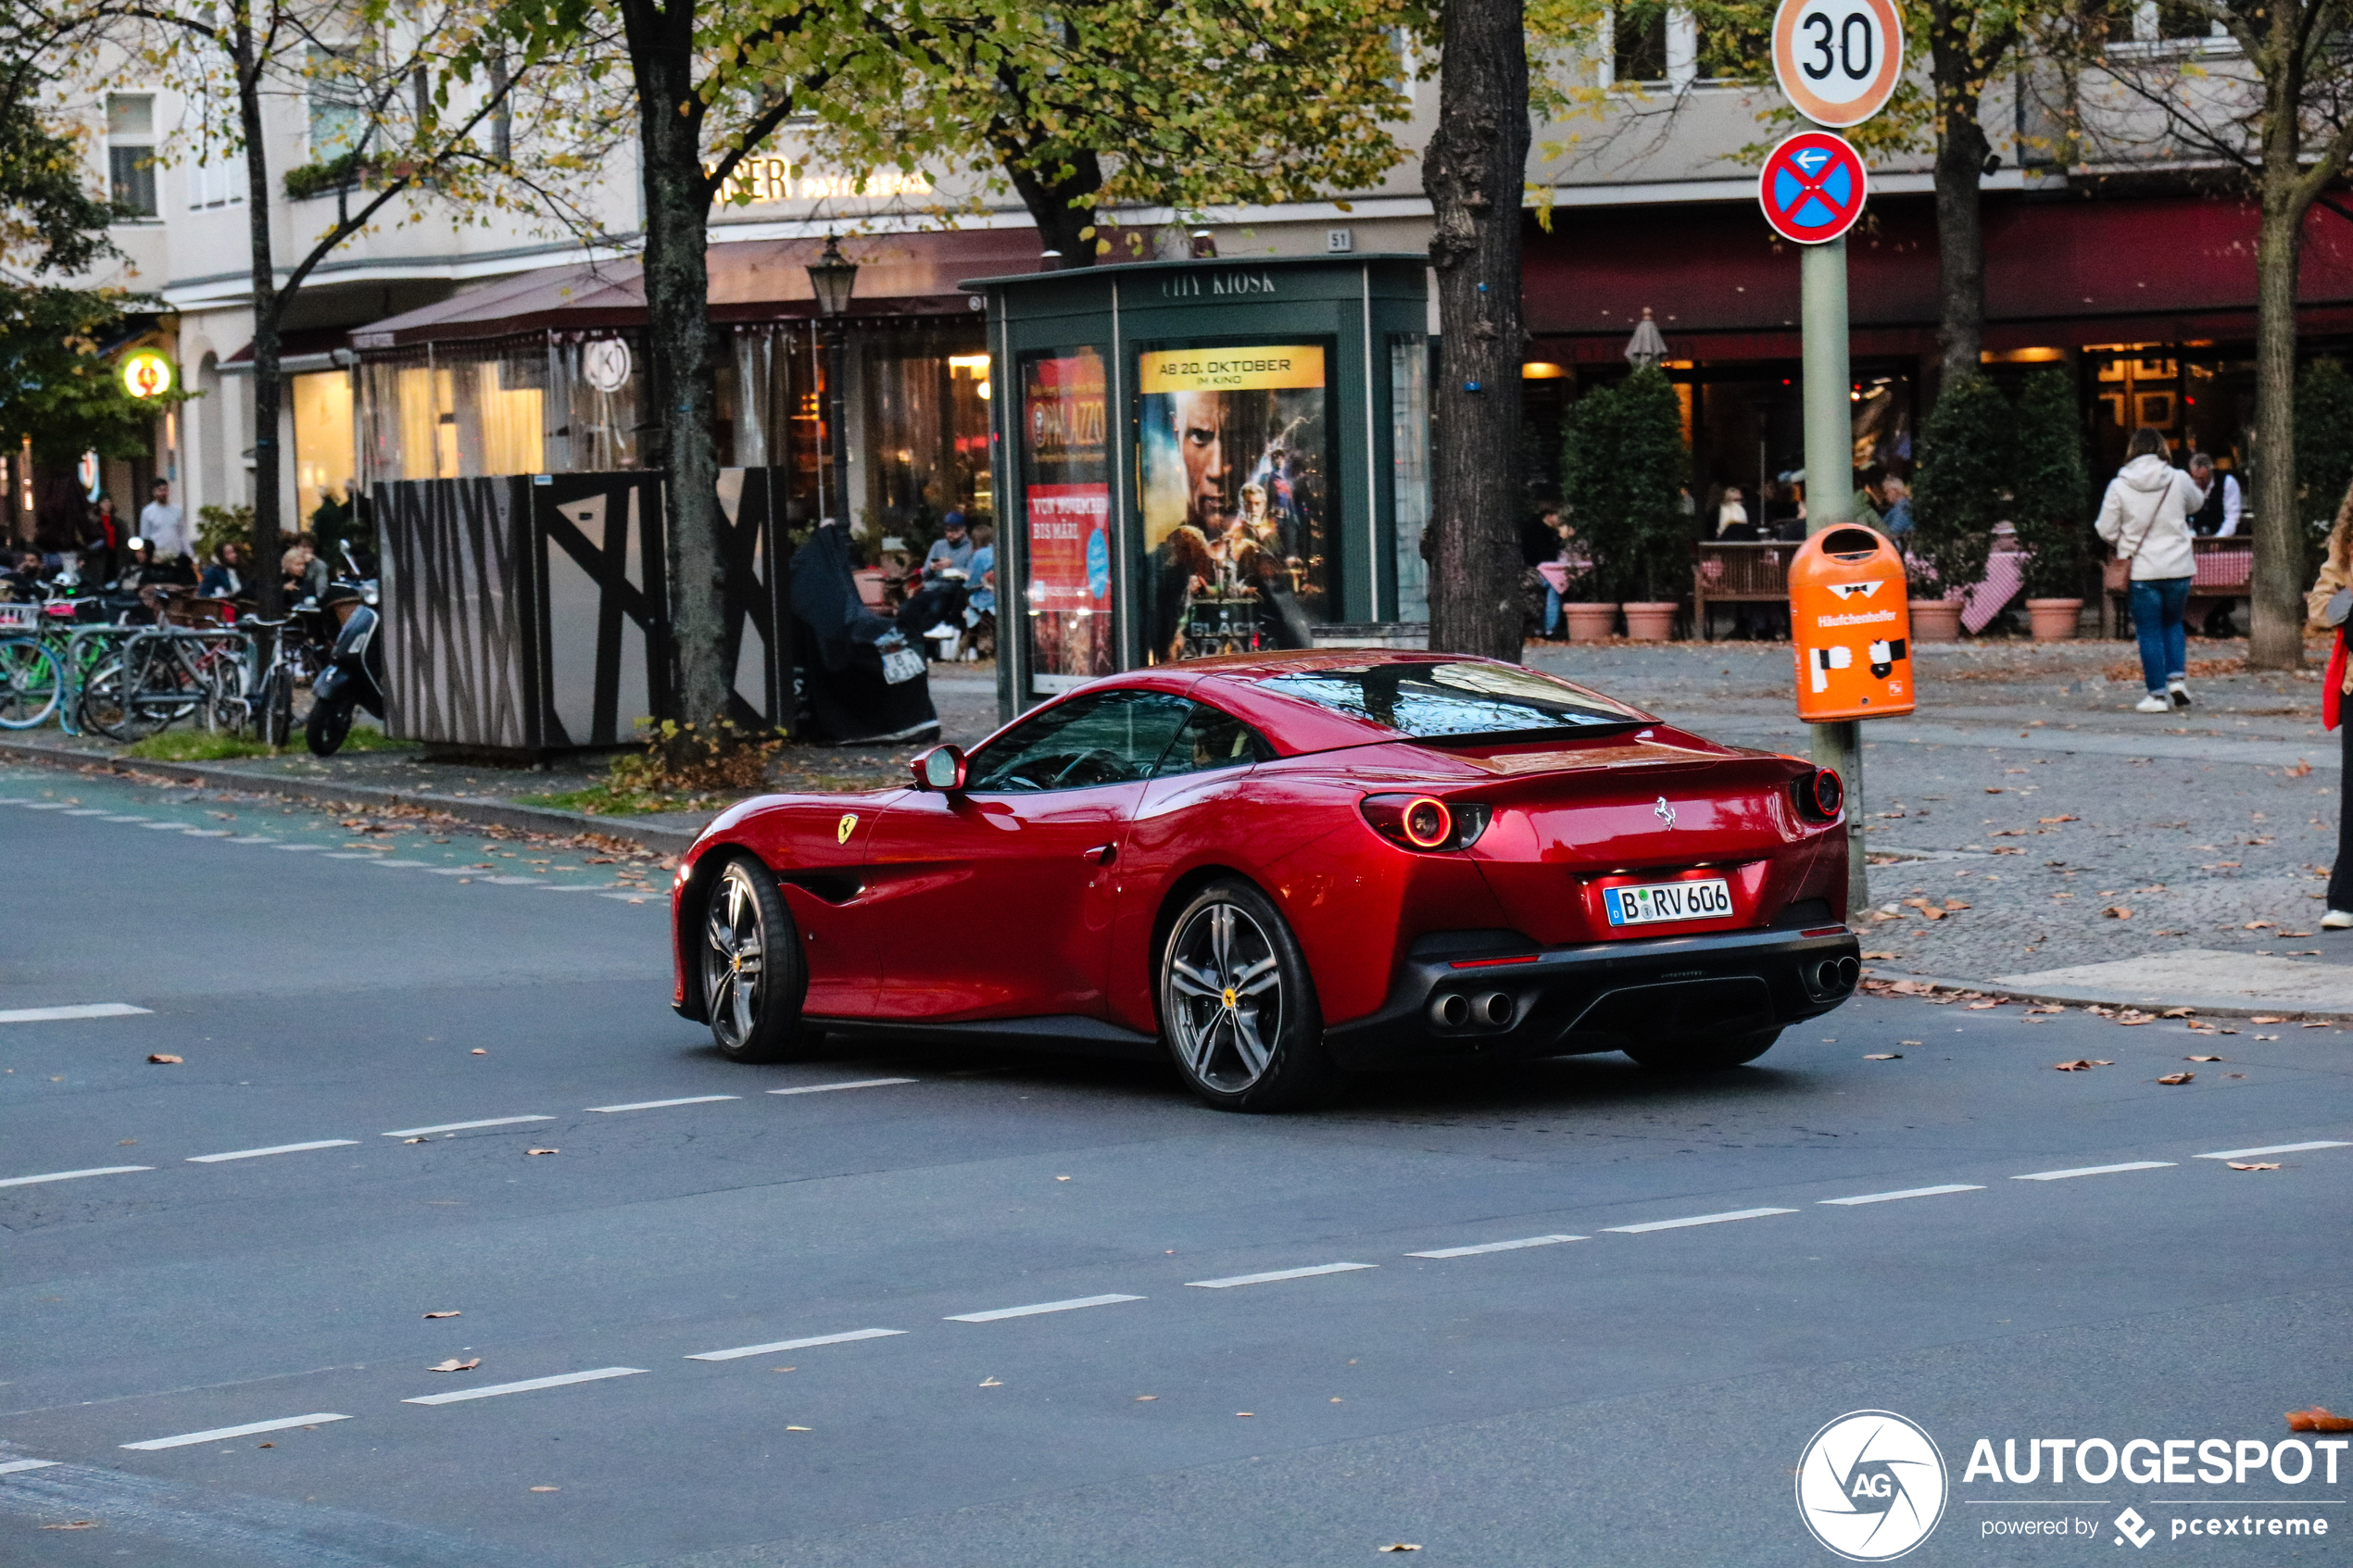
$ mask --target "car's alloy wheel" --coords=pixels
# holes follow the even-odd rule
[[[733,854],[721,860],[704,904],[704,927],[700,956],[701,998],[719,1050],[730,1060],[746,1062],[781,1061],[799,1053],[806,1041],[798,1018],[806,986],[797,930],[772,877],[747,857]]]
[[[1687,1073],[1726,1070],[1744,1064],[1761,1056],[1776,1043],[1781,1031],[1775,1027],[1745,1034],[1653,1043],[1626,1047],[1626,1054],[1643,1066],[1657,1071]]]
[[[1260,890],[1237,879],[1204,887],[1176,917],[1164,949],[1160,978],[1161,1014],[1173,1058],[1196,1093],[1212,1106],[1244,1111],[1298,1108],[1329,1091],[1338,1076],[1323,1046],[1319,1015],[1304,959],[1281,915]]]

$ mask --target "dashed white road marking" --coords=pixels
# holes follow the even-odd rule
[[[472,874],[478,868],[461,867],[445,867],[432,868],[432,874],[453,875],[463,876]]]
[[[641,904],[648,901],[648,895],[623,892],[606,892],[603,897]]]
[[[595,893],[607,891],[606,886],[599,884],[544,884],[540,890],[555,893]]]
[[[490,884],[504,885],[539,885],[544,879],[527,876],[500,874],[486,876],[480,879]]]
[[[210,838],[225,838],[230,837],[233,830],[226,829],[192,828],[185,829],[185,835]]]
[[[2283,1145],[2200,1154],[2194,1157],[2198,1159],[2229,1160],[2267,1155],[2306,1151],[2333,1148],[2353,1147],[2353,1143],[2343,1140],[2316,1140]]]
[[[100,808],[81,808],[67,810],[64,814],[72,817],[107,816],[107,809]]]
[[[305,843],[287,843],[275,846],[284,852],[305,852],[321,849],[323,846]]]
[[[185,831],[186,824],[175,822],[165,821],[163,822],[148,822],[143,825],[149,831]]]
[[[1092,1297],[992,1310],[948,1317],[944,1321],[981,1323],[1013,1318],[1078,1310],[1143,1299],[1139,1295],[1106,1294]]]
[[[387,859],[379,858],[373,863],[388,868],[408,869],[424,868],[430,864],[426,861],[405,859]]]
[[[1640,1234],[1662,1230],[1689,1227],[1798,1212],[1798,1210],[1784,1208],[1758,1208],[1605,1228],[1617,1234]]]
[[[1353,1262],[1337,1262],[1327,1264],[1187,1283],[1190,1287],[1222,1289],[1375,1268],[1378,1266]]]
[[[37,810],[51,810],[63,811],[70,809],[68,802],[26,802],[27,809]]]
[[[121,1445],[122,1449],[133,1450],[157,1450],[349,1419],[348,1415],[322,1412],[208,1430]]]
[[[2136,1161],[2090,1167],[2067,1169],[2014,1175],[2011,1179],[2025,1181],[2048,1181],[2171,1167],[2177,1163],[2171,1161]]]
[[[585,1108],[590,1113],[613,1113],[737,1099],[741,1098],[734,1095],[710,1095],[704,1096]]]
[[[244,845],[255,845],[276,844],[279,840],[264,835],[245,835],[228,839],[224,842]]]
[[[445,1393],[407,1399],[403,1402],[423,1405],[439,1405],[642,1374],[648,1369],[610,1367],[493,1386],[458,1389]]]
[[[709,1361],[719,1361],[883,1337],[903,1336],[906,1331],[870,1328],[855,1331],[692,1354],[683,1359]]]
[[[56,1466],[59,1461],[32,1459],[24,1459],[0,1462],[0,1474],[19,1473]]]
[[[806,1085],[765,1091],[771,1095],[790,1096],[912,1084],[919,1081],[913,1078],[895,1077]]]
[[[187,1162],[220,1162],[331,1148],[357,1146],[358,1140],[335,1139],[315,1141],[189,1157]]]
[[[1905,1199],[1984,1190],[1983,1185],[1955,1184],[1856,1196],[1818,1201],[1832,1206],[1854,1206]]]
[[[381,1135],[388,1137],[414,1136],[551,1120],[556,1119],[550,1114],[526,1114],[409,1128],[386,1132]]]
[[[155,1168],[147,1166],[124,1166],[88,1169],[0,1179],[0,1187],[35,1185],[102,1175],[149,1171]]]
[[[1427,1259],[1444,1260],[1507,1250],[1526,1248],[1589,1239],[1584,1236],[1566,1235],[1551,1235],[1504,1241],[1409,1253],[1404,1256]]]
[[[323,859],[369,860],[378,859],[378,854],[370,852],[348,851],[321,854]]]
[[[111,815],[104,818],[104,821],[113,823],[143,823],[151,820],[141,816],[130,815]]]
[[[112,1002],[17,1010],[0,1011],[0,1023],[48,1022],[129,1016],[148,1014],[153,1010],[128,1004]]]

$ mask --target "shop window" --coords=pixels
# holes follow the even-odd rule
[[[859,336],[864,413],[862,450],[867,459],[864,514],[854,521],[866,532],[928,542],[948,511],[963,512],[969,521],[986,521],[989,510],[988,369],[982,328],[960,323],[953,327],[927,325],[862,332]]]
[[[155,172],[154,98],[151,94],[109,94],[107,105],[108,167],[111,200],[123,217],[153,218],[158,215]]]
[[[323,503],[348,501],[357,472],[351,380],[347,372],[337,370],[296,375],[289,379],[295,434],[298,518],[307,528]]]
[[[1393,335],[1390,341],[1390,414],[1392,430],[1392,483],[1396,585],[1395,620],[1419,623],[1428,620],[1428,586],[1429,564],[1422,553],[1423,536],[1430,520],[1431,464],[1428,399],[1429,352],[1426,336],[1418,333]]]

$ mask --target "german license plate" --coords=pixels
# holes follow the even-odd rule
[[[1734,913],[1726,879],[1712,878],[1655,884],[1623,886],[1605,889],[1604,896],[1609,922],[1613,926],[1725,918]]]

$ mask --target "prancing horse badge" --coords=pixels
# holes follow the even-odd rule
[[[1673,828],[1676,823],[1676,813],[1664,796],[1660,796],[1654,808],[1654,812],[1667,828]]]
[[[845,844],[856,827],[859,819],[855,813],[845,813],[840,818],[837,826],[837,844]]]

